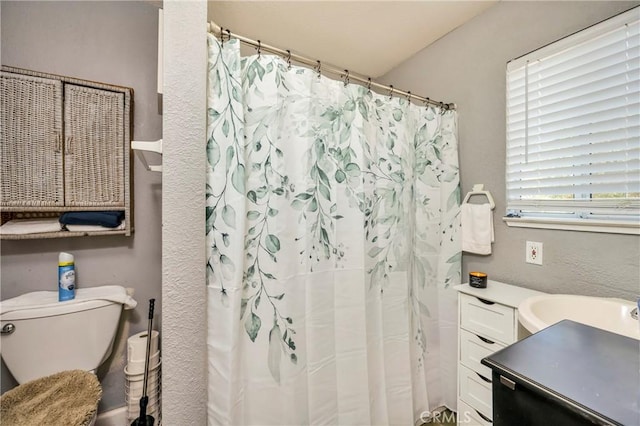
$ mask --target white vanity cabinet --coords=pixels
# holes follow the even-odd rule
[[[520,303],[529,297],[544,294],[537,291],[522,288],[494,281],[488,281],[487,289],[474,288],[464,284],[454,287],[458,292],[458,414],[458,425],[492,425],[492,397],[491,370],[480,363],[483,358],[515,342],[520,338],[524,337],[523,328],[519,326],[517,308]]]

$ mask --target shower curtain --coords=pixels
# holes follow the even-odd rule
[[[411,104],[406,99],[374,94],[365,87],[329,79],[310,69],[292,66],[281,58],[259,54],[241,58],[238,40],[221,43],[209,34],[206,211],[208,315],[208,423],[228,425],[411,425],[436,406],[445,405],[455,408],[456,298],[452,285],[460,283],[459,190],[456,112]]]

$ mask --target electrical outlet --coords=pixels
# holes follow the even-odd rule
[[[543,243],[539,242],[526,241],[526,262],[531,264],[542,265],[543,263]]]

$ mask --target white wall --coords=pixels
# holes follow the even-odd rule
[[[157,48],[157,7],[149,2],[78,2],[24,2],[1,1],[1,64],[130,87],[134,89],[133,138],[139,140],[154,140],[162,137],[162,117],[159,113],[156,90]],[[5,299],[33,290],[57,290],[57,256],[60,251],[68,251],[75,255],[79,288],[107,284],[118,284],[135,289],[135,299],[140,303],[135,310],[127,313],[112,357],[100,370],[104,393],[100,407],[101,411],[124,405],[124,373],[126,337],[147,327],[148,298],[157,298],[156,318],[159,330],[161,314],[161,176],[145,171],[138,160],[132,155],[133,164],[135,231],[132,237],[117,236],[11,241],[1,241],[1,298]],[[3,364],[2,392],[15,384]]]
[[[169,425],[205,425],[207,409],[206,317],[205,246],[205,156],[206,134],[205,129],[206,107],[206,27],[207,5],[205,1],[184,1],[164,0],[164,90],[163,197],[163,261],[162,284],[163,308],[163,380],[162,387],[163,423]]]
[[[517,1],[503,1],[431,45],[386,75],[382,80],[421,95],[448,102],[455,102],[458,107],[462,195],[466,194],[475,183],[482,183],[492,192],[497,204],[494,216],[496,242],[493,246],[493,254],[486,257],[464,253],[463,258],[463,280],[470,270],[486,271],[492,279],[552,293],[571,293],[625,298],[634,301],[640,294],[640,240],[639,236],[517,228],[509,228],[502,220],[505,210],[505,72],[507,61],[630,8],[640,2],[604,1],[569,2]],[[544,266],[525,264],[525,244],[526,240],[542,242]]]

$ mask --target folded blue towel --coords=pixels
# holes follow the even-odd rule
[[[59,219],[60,223],[67,225],[97,225],[112,228],[118,227],[124,218],[124,211],[85,211],[83,212],[67,212],[62,214]]]

